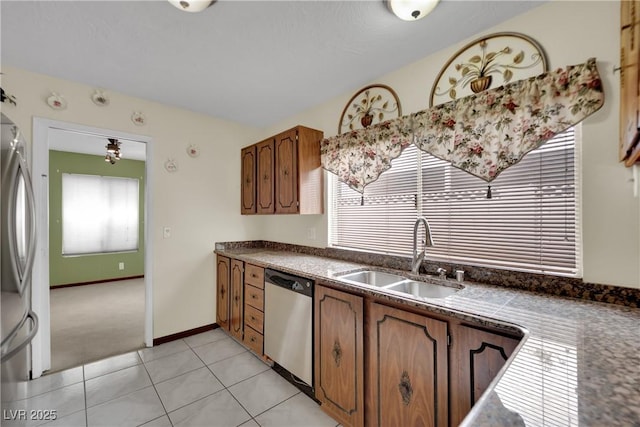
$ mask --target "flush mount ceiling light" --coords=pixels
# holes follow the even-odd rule
[[[212,5],[216,0],[168,0],[172,5],[181,10],[189,12],[200,12]]]
[[[109,143],[104,147],[107,148],[107,152],[105,156],[105,162],[108,162],[112,164],[115,164],[117,160],[121,160],[120,151],[120,146],[121,142],[116,139],[108,138]]]
[[[424,17],[432,11],[440,0],[385,0],[387,7],[399,18],[406,21],[415,21]]]

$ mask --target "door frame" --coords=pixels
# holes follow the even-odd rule
[[[145,143],[146,158],[145,163],[145,188],[144,231],[145,253],[144,257],[145,309],[144,342],[147,347],[153,346],[153,297],[152,293],[153,249],[152,241],[153,217],[151,212],[153,187],[151,171],[153,145],[151,137],[118,131],[37,117],[33,117],[32,166],[31,170],[36,204],[36,229],[38,246],[33,269],[32,282],[32,307],[39,318],[39,329],[32,342],[32,379],[39,378],[44,371],[51,369],[51,343],[49,263],[49,131],[53,129],[70,131],[128,140]]]

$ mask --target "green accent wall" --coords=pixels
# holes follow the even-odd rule
[[[125,277],[140,276],[144,274],[144,192],[145,161],[122,159],[113,165],[104,161],[104,157],[92,155],[51,150],[49,154],[49,221],[50,233],[49,238],[50,286],[54,287],[59,285],[91,282],[116,279]],[[140,207],[139,212],[139,247],[138,251],[77,256],[62,256],[62,173],[68,173],[135,178],[139,180]],[[124,270],[119,270],[119,262],[124,262]]]

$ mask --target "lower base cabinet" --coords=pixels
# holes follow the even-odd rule
[[[447,322],[434,319],[372,302],[368,302],[366,323],[368,340],[367,351],[368,372],[367,381],[367,425],[383,427],[392,426],[427,426],[448,427],[448,373]]]
[[[451,395],[451,426],[458,426],[473,406],[486,390],[513,352],[520,340],[469,326],[461,325],[453,325],[452,330],[453,341],[451,348],[451,359],[450,366],[454,374],[450,385]]]
[[[358,296],[316,285],[314,302],[315,324],[314,342],[315,350],[315,388],[316,398],[320,400],[322,409],[345,426],[362,426],[364,422],[364,401],[363,311],[363,298]]]

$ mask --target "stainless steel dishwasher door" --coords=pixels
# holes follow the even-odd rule
[[[265,274],[265,310],[264,333],[264,351],[267,356],[312,387],[313,356],[312,349],[312,297],[283,287],[270,282],[269,275]],[[306,279],[298,278],[297,284],[312,289],[312,282]]]

